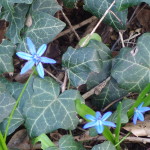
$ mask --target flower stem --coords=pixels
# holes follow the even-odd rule
[[[32,73],[30,75],[22,90],[14,106],[8,119],[7,125],[5,131],[4,138],[5,143],[6,141],[6,140],[9,128],[12,118],[17,107],[23,95],[23,93],[24,93],[31,78],[35,70],[35,68],[34,68]]]

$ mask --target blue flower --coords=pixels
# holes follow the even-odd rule
[[[28,60],[28,61],[21,70],[21,73],[19,74],[23,74],[29,70],[35,65],[36,65],[36,68],[38,73],[41,78],[44,78],[44,69],[42,63],[44,63],[55,64],[56,62],[55,60],[45,57],[41,57],[44,53],[47,47],[47,45],[45,44],[41,45],[37,52],[36,51],[35,46],[32,41],[31,41],[29,37],[27,37],[27,45],[31,54],[30,54],[23,52],[19,52],[15,53],[18,54],[16,55],[23,59]]]
[[[145,113],[145,112],[150,110],[150,107],[142,107],[144,103],[143,101],[137,108],[135,108],[133,119],[133,123],[136,124],[138,118],[140,121],[144,121],[144,118],[143,113]]]
[[[86,129],[91,127],[95,127],[98,133],[101,134],[104,130],[104,126],[116,127],[116,126],[113,122],[107,121],[105,120],[111,116],[112,112],[108,112],[106,113],[102,116],[100,112],[97,111],[95,115],[95,117],[91,115],[87,114],[89,115],[85,115],[85,116],[87,119],[93,121],[91,122],[90,122],[86,124],[85,124],[83,128]]]

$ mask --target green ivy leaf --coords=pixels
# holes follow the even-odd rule
[[[117,83],[112,77],[111,79],[107,84],[104,89],[103,88],[99,95],[93,95],[92,98],[92,104],[96,106],[100,109],[103,108],[109,104],[113,101],[118,99],[119,98],[124,96],[128,94],[128,92],[126,90],[119,88]]]
[[[119,54],[114,62],[114,65],[112,70],[112,74],[113,78],[117,81],[120,87],[127,90],[131,92],[138,92],[142,91],[147,84],[148,83],[150,82],[149,73],[150,75],[150,68],[150,44],[149,42],[150,38],[150,33],[145,33],[138,39],[136,47],[132,49],[130,48],[122,48]]]
[[[65,6],[69,8],[73,8],[75,5],[75,3],[79,0],[62,0]]]
[[[39,11],[38,13],[37,11],[32,13],[32,22],[33,20],[32,26],[27,29],[26,34],[22,43],[18,46],[17,50],[19,51],[23,51],[28,52],[28,50],[26,46],[26,37],[30,37],[34,44],[35,44],[36,48],[39,48],[43,43],[47,43],[53,40],[56,36],[65,26],[65,24],[63,22],[56,18],[46,13]]]
[[[25,4],[17,4],[16,6],[15,4],[14,11],[6,11],[4,17],[3,15],[3,19],[7,20],[9,23],[9,29],[8,27],[6,35],[10,40],[11,38],[11,40],[14,44],[19,43],[22,41],[20,36],[20,32],[23,27],[24,27],[25,17],[28,10],[28,8],[29,6]]]
[[[111,8],[111,12],[112,10],[114,14],[118,17],[120,21],[119,22],[117,18],[116,20],[116,18],[113,14],[109,12],[106,17],[105,17],[103,21],[113,27],[114,29],[119,30],[124,30],[126,28],[127,14],[127,10],[119,12],[116,7],[116,5],[115,5]],[[88,0],[84,0],[85,3],[84,8],[87,12],[88,11],[99,18],[101,18],[111,4],[112,2],[112,0],[91,0],[93,1]]]
[[[61,9],[61,7],[56,0],[46,0],[40,1],[42,0],[37,0],[33,2],[31,8],[32,11],[41,11],[49,14],[53,16],[57,11]]]
[[[121,118],[121,123],[127,123],[129,120],[127,114],[128,111],[134,103],[136,101],[129,99],[124,99],[122,102]],[[116,110],[109,118],[108,120],[112,122],[116,122],[115,123],[117,122],[117,118],[118,114]]]
[[[59,95],[60,91],[60,87],[58,83],[52,79],[47,77],[43,79],[39,78],[35,78],[33,84],[33,88],[34,92],[32,96],[26,103],[24,109],[24,115],[26,119],[25,124],[25,125],[28,130],[30,136],[33,137],[38,136],[43,133],[46,133],[51,132],[60,128],[67,129],[71,129],[69,130],[75,129],[78,123],[78,119],[76,115],[75,100],[79,99],[83,101],[83,99],[77,90],[68,90]]]
[[[15,51],[15,49],[14,45],[10,42],[6,40],[3,40],[1,44],[0,45],[0,73],[10,72],[14,72],[13,62],[13,58],[12,57]]]
[[[129,0],[131,1],[127,0],[117,0],[116,3],[116,5],[117,9],[121,11],[128,8],[133,6],[138,5],[143,2],[144,2],[150,5],[150,1],[148,0]]]
[[[14,4],[9,2],[8,0],[1,0],[0,4],[1,2],[1,4],[6,10],[13,11],[13,6]]]
[[[22,3],[31,4],[33,0],[6,0],[10,3]]]
[[[99,55],[97,47],[93,47],[88,46],[90,47],[85,47],[77,49],[77,50],[70,47],[68,49],[63,56],[62,60],[63,62],[63,66],[67,68],[68,76],[70,80],[72,85],[76,87],[86,83],[87,80],[90,73],[93,72],[97,72],[97,73],[101,71],[102,65],[102,61],[100,55]]]
[[[106,141],[101,144],[96,145],[91,149],[94,150],[104,150],[102,149],[107,150],[116,150],[115,146],[109,141]]]

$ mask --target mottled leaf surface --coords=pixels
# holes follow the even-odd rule
[[[120,21],[118,21],[114,15],[110,12],[107,14],[103,21],[107,24],[108,24],[113,27],[113,28],[117,30],[124,29],[126,28],[127,14],[127,10],[123,11],[118,11],[116,5],[114,5],[111,9],[112,12],[118,17]],[[84,8],[87,12],[88,11],[99,18],[101,18],[106,11],[108,9],[112,2],[112,0],[84,0],[85,3]]]
[[[91,149],[94,150],[116,150],[115,146],[109,141],[106,141],[101,144],[96,145]]]
[[[10,3],[22,3],[31,4],[33,0],[5,0],[8,1]]]
[[[35,78],[33,84],[33,88],[34,92],[31,98],[26,102],[24,110],[25,121],[25,125],[28,131],[30,136],[33,137],[40,135],[42,133],[46,133],[51,132],[60,128],[67,129],[75,129],[78,123],[78,119],[76,115],[75,102],[76,99],[80,99],[83,100],[81,96],[77,90],[68,90],[59,95],[60,91],[60,87],[58,83],[52,79],[47,77],[43,79],[39,78]]]
[[[118,10],[123,10],[135,5],[139,5],[140,3],[144,2],[150,5],[150,1],[148,0],[117,0],[116,2],[116,6]]]
[[[117,99],[127,95],[129,93],[126,90],[119,88],[117,83],[112,77],[111,79],[107,84],[104,89],[103,88],[99,95],[93,95],[92,97],[92,101],[91,101],[93,105],[94,105],[100,109],[103,108],[112,102],[112,101],[117,100]]]
[[[62,0],[65,6],[69,8],[73,8],[75,5],[75,3],[79,0]]]
[[[31,7],[32,11],[41,11],[49,14],[53,16],[57,11],[61,9],[61,7],[56,0],[41,0],[43,1],[39,0],[37,0],[33,2]]]
[[[14,45],[10,42],[6,40],[3,40],[1,44],[0,45],[0,73],[9,72],[14,72],[13,62],[13,58],[12,57],[15,51],[15,49]]]
[[[33,42],[35,44],[36,48],[39,48],[42,44],[47,43],[53,40],[56,36],[65,26],[65,24],[63,22],[56,18],[46,13],[40,11],[36,12],[38,11],[34,12],[33,11],[31,18],[32,16],[32,26],[27,29],[26,34],[22,43],[18,46],[17,50],[20,51],[24,51],[28,52],[28,50],[26,46],[26,37],[30,37],[30,38]]]
[[[77,50],[70,47],[69,47],[67,51],[63,56],[63,66],[67,68],[68,76],[70,80],[72,85],[76,87],[80,85],[85,84],[90,73],[93,72],[97,72],[97,73],[101,71],[102,67],[102,60],[98,52],[98,51],[97,47],[88,46],[90,47],[86,47],[77,49]]]
[[[73,137],[69,135],[66,135],[62,137],[59,141],[59,149],[62,150],[85,150],[85,149],[81,143],[80,142],[76,142]]]
[[[150,37],[150,33],[145,33],[138,39],[137,43],[136,48],[130,49],[132,48],[124,48],[122,49],[114,62],[114,65],[112,71],[112,75],[114,79],[118,82],[119,86],[131,92],[138,92],[142,91],[150,81],[150,41],[149,43]]]
[[[129,120],[127,114],[127,112],[131,107],[134,103],[136,101],[129,99],[124,99],[122,102],[121,118],[121,123],[127,123]],[[118,116],[117,111],[115,111],[109,118],[108,120],[116,123],[117,119],[117,114]]]
[[[24,27],[25,17],[28,9],[28,5],[24,4],[18,4],[14,7],[14,11],[6,11],[4,17],[3,15],[3,19],[7,20],[9,22],[9,26],[7,30],[6,36],[10,39],[11,39],[11,40],[14,44],[19,43],[21,42],[21,38],[20,33],[21,29]]]

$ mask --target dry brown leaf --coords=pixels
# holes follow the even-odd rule
[[[145,136],[150,137],[150,114],[148,115],[146,115],[145,119],[142,123],[142,121],[137,121],[137,124],[135,125],[132,123],[131,123],[125,124],[127,125],[123,127],[124,129],[131,132],[136,136]]]

